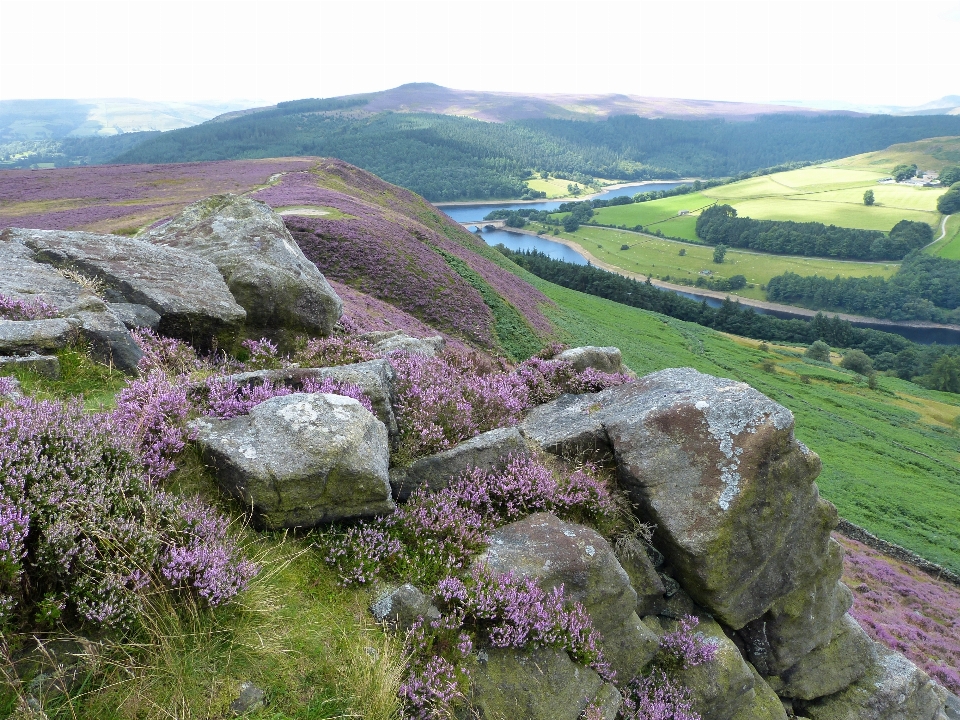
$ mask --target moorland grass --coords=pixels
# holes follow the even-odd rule
[[[841,516],[954,571],[960,570],[960,440],[957,430],[960,396],[932,391],[892,377],[880,377],[877,390],[870,390],[864,378],[839,368],[804,361],[801,348],[770,347],[769,351],[760,351],[758,342],[728,336],[705,328],[579,293],[524,275],[558,305],[545,309],[571,344],[615,345],[621,348],[626,363],[640,375],[667,367],[690,366],[707,373],[744,381],[795,412],[797,437],[821,456],[824,468],[818,482],[822,495],[838,506]]]
[[[894,167],[901,164],[915,164],[921,169],[926,170],[939,171],[945,166],[960,164],[960,137],[937,137],[906,143],[895,144],[885,149],[840,159],[829,163],[824,163],[826,167],[849,169],[857,169],[887,173],[891,172]]]
[[[871,275],[890,277],[899,267],[899,263],[872,263],[754,253],[731,249],[727,251],[722,265],[713,263],[713,247],[700,244],[683,243],[632,232],[591,226],[582,226],[574,233],[561,233],[558,238],[576,242],[599,260],[632,273],[647,275],[663,279],[695,281],[705,269],[723,278],[742,273],[753,286],[729,294],[761,300],[766,300],[766,292],[760,288],[773,277],[788,271],[803,275],[820,275],[826,277],[857,277]],[[678,255],[682,248],[686,253],[682,256]],[[622,250],[622,245],[629,245],[629,249]],[[546,227],[535,225],[536,229]]]

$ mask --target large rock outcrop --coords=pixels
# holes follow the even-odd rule
[[[745,384],[704,375],[688,368],[658,372],[632,383],[594,394],[568,398],[537,408],[522,426],[526,435],[552,451],[575,454],[583,446],[607,451],[615,456],[619,481],[642,514],[658,526],[657,540],[677,578],[693,598],[735,630],[762,616],[777,600],[814,581],[829,556],[830,532],[838,521],[835,508],[819,498],[814,481],[820,469],[820,459],[793,437],[793,414]]]
[[[877,649],[878,659],[862,679],[841,691],[802,706],[802,714],[813,720],[946,720],[945,705],[945,691],[931,680],[924,672],[900,654],[878,645]]]
[[[342,312],[342,302],[312,261],[306,258],[278,215],[266,203],[246,197],[225,194],[212,196],[187,206],[177,217],[138,237],[151,243],[187,251],[207,260],[216,266],[237,302],[247,311],[246,324],[248,332],[280,341],[292,340],[298,334],[329,335]]]
[[[632,372],[623,364],[620,348],[610,347],[583,346],[568,349],[556,355],[554,359],[570,362],[579,373],[589,368],[606,373],[628,373]]]
[[[657,372],[636,382],[591,395],[567,396],[533,410],[521,426],[524,436],[551,452],[572,457],[585,453],[615,465],[619,481],[642,519],[656,524],[655,546],[665,555],[667,569],[692,598],[736,634],[747,658],[782,696],[808,702],[836,694],[865,675],[874,661],[875,646],[847,614],[853,596],[840,582],[843,549],[829,537],[838,520],[835,508],[819,498],[815,481],[820,469],[819,458],[793,437],[793,416],[789,411],[743,383],[707,376],[687,368]]]
[[[320,523],[385,514],[395,510],[388,479],[388,441],[385,426],[357,401],[340,395],[295,393],[270,399],[254,407],[248,415],[227,419],[204,418],[193,422],[192,428],[201,447],[205,461],[212,465],[219,483],[226,492],[238,498],[252,513],[255,523],[264,528],[271,529],[316,526]]]
[[[637,595],[609,543],[593,529],[563,521],[548,513],[538,513],[500,528],[489,535],[489,548],[475,560],[475,564],[484,566],[499,574],[511,572],[516,576],[534,578],[543,589],[551,589],[562,585],[567,598],[582,604],[602,637],[604,656],[621,678],[628,679],[640,673],[658,651],[658,637],[643,624],[635,612]]]
[[[5,327],[0,338],[0,353],[53,352],[81,339],[86,342],[94,359],[126,372],[135,373],[142,353],[118,315],[102,301],[91,288],[67,277],[52,266],[36,261],[37,254],[15,238],[15,233],[7,231],[0,235],[0,294],[29,302],[42,300],[66,318],[35,321],[15,321],[19,324]],[[68,330],[63,322],[71,323]]]
[[[83,232],[49,230],[28,230],[11,228],[0,233],[0,242],[6,248],[18,244],[29,249],[32,262],[77,271],[102,283],[105,298],[111,302],[147,305],[161,317],[156,330],[164,335],[185,339],[202,348],[209,348],[214,342],[229,343],[242,327],[247,313],[235,301],[215,266],[201,257],[179,249],[160,246],[132,238]]]

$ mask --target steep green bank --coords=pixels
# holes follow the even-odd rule
[[[960,439],[953,423],[960,412],[960,397],[927,390],[894,378],[882,377],[877,390],[871,390],[852,373],[820,363],[804,362],[800,352],[785,348],[759,349],[758,343],[725,335],[699,326],[572,291],[524,274],[525,278],[558,304],[544,310],[572,344],[616,345],[622,349],[625,361],[640,374],[674,366],[689,366],[708,373],[744,381],[791,409],[797,417],[797,436],[822,457],[824,469],[818,483],[823,495],[836,504],[842,516],[955,571],[960,568]]]

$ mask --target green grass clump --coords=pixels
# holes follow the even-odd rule
[[[60,379],[52,380],[28,369],[17,369],[12,373],[19,381],[25,393],[43,399],[81,397],[89,410],[112,407],[115,396],[125,385],[129,378],[121,372],[93,361],[83,347],[73,347],[61,350],[57,354],[60,365]]]

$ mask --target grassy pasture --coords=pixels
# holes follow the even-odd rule
[[[960,164],[960,137],[941,137],[927,139],[909,143],[895,144],[883,150],[852,156],[827,163],[823,167],[867,170],[888,173],[898,164],[915,164],[921,169],[939,172],[944,166]]]
[[[755,287],[742,289],[731,294],[765,301],[765,292],[759,288],[774,276],[790,271],[803,275],[818,274],[827,277],[876,275],[890,277],[900,266],[896,263],[869,263],[753,253],[729,249],[722,265],[712,263],[713,247],[673,241],[610,228],[582,226],[576,233],[562,233],[557,237],[578,243],[599,260],[629,272],[663,278],[696,280],[701,270],[710,270],[723,278],[742,273]],[[628,250],[620,250],[624,244],[631,246]],[[686,251],[684,256],[679,255],[680,248]]]
[[[841,515],[889,541],[897,543],[950,568],[960,571],[960,436],[955,426],[960,413],[960,396],[928,391],[895,378],[880,377],[878,390],[870,390],[861,378],[837,367],[804,362],[799,348],[771,346],[767,352],[759,349],[760,342],[720,334],[709,329],[639,310],[532,279],[533,283],[558,304],[545,310],[564,332],[570,344],[614,344],[622,349],[625,362],[640,375],[667,367],[688,366],[706,372],[747,382],[794,412],[797,437],[822,457],[824,469],[818,481],[822,495],[837,505]],[[774,372],[765,372],[760,366],[767,359],[774,363]]]
[[[887,176],[886,171],[816,166],[754,178],[686,195],[648,202],[600,209],[594,214],[598,223],[631,227],[638,224],[662,230],[664,234],[696,242],[696,213],[678,218],[677,213],[683,209],[694,211],[714,201],[733,205],[740,215],[757,219],[790,220],[801,222],[815,222],[862,229],[888,231],[898,222],[903,219],[924,222],[938,228],[941,216],[936,209],[936,202],[943,189],[880,184],[879,180]],[[871,208],[863,204],[863,193],[868,189],[875,191],[876,203]]]

